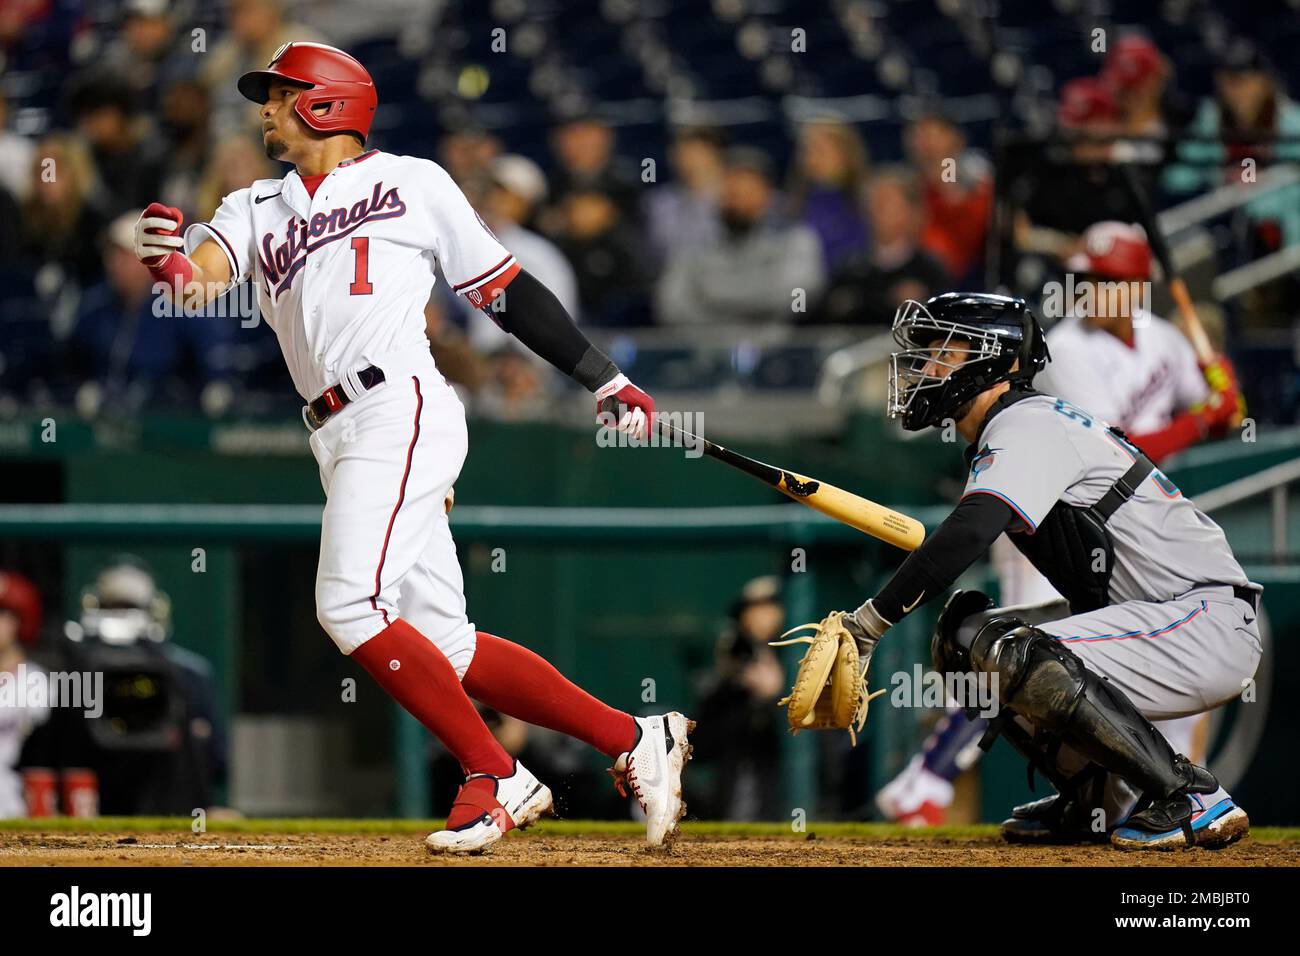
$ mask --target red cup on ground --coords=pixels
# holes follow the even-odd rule
[[[63,771],[63,804],[65,813],[70,817],[85,818],[92,818],[99,816],[99,794],[97,774],[88,768],[68,768]]]
[[[52,768],[28,768],[23,771],[24,794],[28,818],[54,817],[58,815],[58,794],[57,775]]]

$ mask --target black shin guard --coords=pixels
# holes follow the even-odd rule
[[[998,674],[1002,705],[1050,734],[1054,734],[1087,759],[1129,781],[1153,801],[1161,801],[1181,791],[1210,792],[1218,787],[1212,775],[1175,754],[1165,739],[1119,689],[1091,671],[1069,649],[1038,628],[1019,626],[1015,619],[997,618],[987,623],[975,637],[970,649],[971,663],[978,670]]]

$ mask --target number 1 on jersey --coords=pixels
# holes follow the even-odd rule
[[[349,288],[350,294],[355,295],[371,295],[374,288],[368,279],[368,253],[369,241],[368,237],[353,237],[351,243],[355,259],[354,278]]]

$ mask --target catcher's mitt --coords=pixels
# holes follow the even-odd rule
[[[784,646],[805,642],[810,646],[802,657],[791,694],[777,702],[778,706],[788,705],[788,720],[793,734],[805,729],[847,729],[856,747],[856,734],[865,725],[870,701],[887,692],[883,689],[869,694],[866,675],[871,656],[861,657],[855,638],[844,623],[845,611],[834,611],[818,623],[805,624],[784,633],[781,637],[810,628],[816,633],[791,639],[770,642],[771,646]]]

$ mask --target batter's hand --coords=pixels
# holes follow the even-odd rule
[[[624,374],[620,373],[595,392],[597,403],[597,420],[599,424],[616,428],[620,431],[647,440],[654,425],[655,405],[653,398],[632,384]]]
[[[1211,361],[1198,363],[1209,387],[1216,392],[1224,392],[1237,391],[1238,385],[1234,367],[1228,358],[1223,355],[1217,355]]]
[[[1244,419],[1246,412],[1244,400],[1240,392],[1234,367],[1226,356],[1220,355],[1207,363],[1199,363],[1211,391],[1208,398],[1197,410],[1205,431],[1213,437],[1220,437],[1236,426]]]
[[[138,259],[147,266],[155,267],[161,264],[168,256],[182,248],[183,240],[179,234],[183,220],[181,210],[154,202],[143,211],[135,226],[134,241],[134,251]]]

